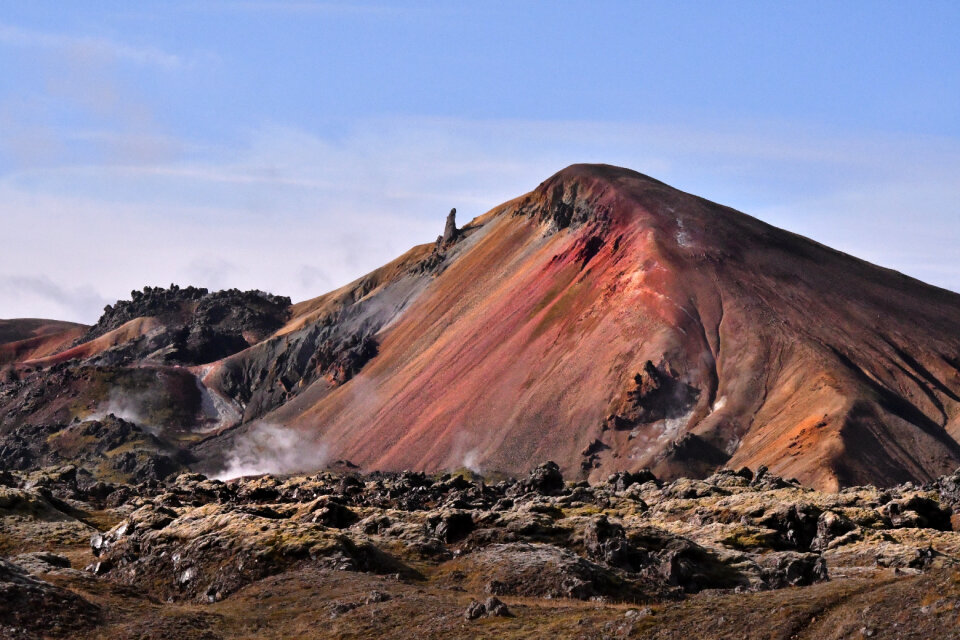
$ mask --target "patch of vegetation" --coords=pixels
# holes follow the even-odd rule
[[[740,550],[769,549],[774,549],[778,543],[778,539],[777,532],[767,529],[762,529],[747,527],[742,527],[735,530],[727,536],[719,541],[726,546]]]

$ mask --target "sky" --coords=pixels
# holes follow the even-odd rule
[[[813,239],[944,288],[960,292],[960,2],[525,2],[347,2],[277,1],[0,2],[0,318],[43,317],[94,323],[104,306],[148,284],[258,289],[304,300],[340,286],[439,234],[451,206],[464,222],[530,189],[570,163],[601,162],[625,166]]]

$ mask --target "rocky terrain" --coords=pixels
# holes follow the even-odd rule
[[[0,638],[337,638],[402,637],[415,627],[424,638],[556,637],[561,638],[960,638],[960,514],[960,472],[923,486],[852,487],[837,493],[818,492],[760,469],[721,470],[702,480],[661,481],[648,471],[615,473],[599,484],[565,481],[557,465],[544,462],[523,479],[485,479],[472,474],[376,473],[360,476],[344,461],[333,469],[305,476],[260,476],[224,482],[189,473],[156,476],[136,484],[105,482],[72,465],[0,473]]]
[[[190,286],[183,288],[171,283],[170,288],[149,287],[131,292],[131,300],[122,300],[107,306],[98,322],[76,341],[78,345],[90,342],[140,318],[153,318],[162,323],[162,328],[96,356],[94,361],[115,364],[143,360],[182,364],[200,364],[221,359],[264,339],[282,326],[289,317],[290,299],[258,291],[242,292],[236,289],[214,292]]]

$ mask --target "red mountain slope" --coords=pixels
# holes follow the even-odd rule
[[[719,466],[762,465],[818,486],[933,478],[960,465],[960,296],[833,250],[628,170],[602,165],[574,165],[552,177],[529,194],[501,206],[471,223],[453,246],[421,247],[386,268],[314,303],[302,303],[283,339],[290,346],[318,320],[304,311],[324,308],[324,322],[375,335],[378,351],[351,379],[329,375],[279,380],[277,337],[217,364],[204,382],[237,397],[237,370],[265,390],[248,420],[274,408],[263,419],[301,429],[305,437],[320,439],[333,454],[372,468],[438,469],[465,466],[519,473],[545,458],[557,460],[567,473],[602,474],[648,466],[668,475],[702,473]]]
[[[294,457],[300,466],[343,457],[370,469],[444,469],[468,466],[488,472],[522,473],[545,459],[556,460],[568,476],[598,476],[650,466],[660,475],[699,475],[721,466],[764,466],[819,487],[932,479],[960,465],[960,296],[878,267],[625,169],[601,165],[575,165],[457,230],[451,225],[436,243],[420,246],[343,288],[299,304],[260,292],[148,289],[107,309],[95,328],[63,327],[63,335],[20,323],[0,347],[0,436],[33,424],[61,424],[123,406],[157,433],[189,448],[202,469],[221,468],[255,425],[265,422],[295,430],[303,447]],[[276,429],[254,439],[259,447],[270,447]]]
[[[10,320],[0,320],[0,366],[29,359],[45,357],[67,346],[84,334],[88,327],[80,324],[62,321],[38,319],[12,319]]]

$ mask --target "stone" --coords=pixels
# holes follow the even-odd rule
[[[560,494],[564,488],[564,480],[558,465],[552,461],[548,461],[538,466],[530,472],[529,476],[518,485],[521,491],[531,491],[550,496]]]
[[[659,485],[659,482],[655,475],[648,469],[643,469],[637,472],[619,471],[609,476],[607,480],[607,484],[611,485],[615,491],[620,492],[624,491],[635,484],[643,484],[647,482],[652,482]]]
[[[387,593],[379,591],[373,591],[368,594],[365,600],[365,604],[369,604],[380,603],[386,602],[392,599],[391,595]]]
[[[459,234],[456,224],[456,209],[452,208],[446,219],[445,227],[443,235],[441,237],[441,243],[445,245],[452,243],[456,240]]]
[[[822,556],[810,553],[784,552],[765,554],[760,559],[763,579],[770,588],[776,589],[791,586],[804,586],[828,580],[829,576],[826,563]]]
[[[602,515],[591,520],[584,530],[584,545],[592,557],[610,566],[630,571],[640,571],[650,560],[649,555],[644,551],[637,549],[626,540],[624,530],[621,525],[609,522],[606,516]]]
[[[831,542],[857,529],[857,527],[854,523],[844,516],[832,511],[826,511],[819,515],[817,522],[817,526],[816,535],[810,545],[810,551],[821,552],[828,548]]]
[[[493,595],[484,602],[484,607],[487,615],[497,617],[513,617],[506,604]]]
[[[40,574],[47,573],[71,567],[70,561],[67,557],[47,551],[25,553],[16,556],[12,559],[15,563],[32,574]]]
[[[477,600],[471,602],[463,613],[463,617],[469,620],[475,620],[487,616],[502,618],[511,618],[514,616],[500,598],[491,595],[484,603]]]
[[[467,620],[475,620],[486,615],[486,608],[484,603],[474,600],[468,606],[465,611],[464,616]]]
[[[799,502],[780,504],[760,521],[761,525],[779,531],[782,547],[804,551],[809,550],[818,532],[820,516],[822,512],[816,505]]]
[[[474,528],[474,523],[471,514],[465,511],[452,511],[443,515],[442,519],[436,528],[435,533],[444,543],[452,543],[460,541],[472,532]]]
[[[0,558],[0,638],[25,638],[72,637],[74,633],[95,626],[101,619],[101,609],[77,594],[32,576],[22,566]]]

